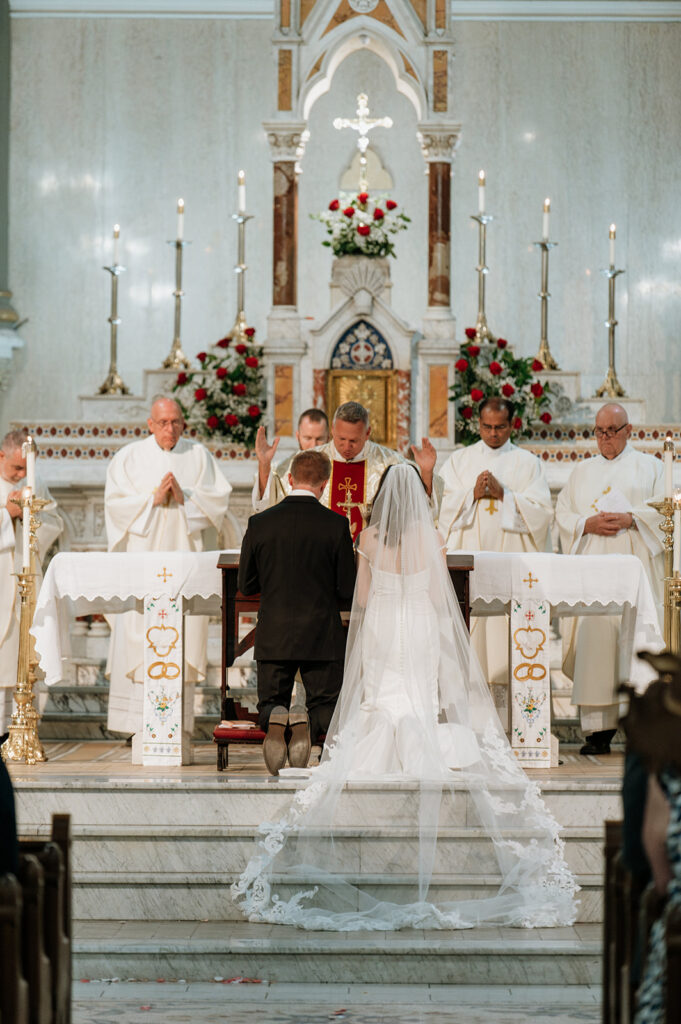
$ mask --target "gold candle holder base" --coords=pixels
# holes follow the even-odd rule
[[[663,535],[664,559],[664,579],[669,578],[673,576],[673,537],[674,529],[673,520],[674,504],[672,498],[666,497],[660,501],[648,501],[647,504],[658,512],[662,518],[659,528]]]
[[[35,573],[25,570],[18,574],[18,582],[21,603],[17,684],[13,695],[18,708],[11,718],[8,738],[0,749],[3,760],[33,764],[47,760],[45,753],[38,735],[38,728],[39,715],[34,705],[34,696],[33,689],[36,678],[30,655],[31,640],[29,632],[32,615]]]
[[[627,394],[618,380],[614,367],[612,365],[608,370],[604,383],[596,390],[595,397],[623,397]]]
[[[129,389],[125,384],[117,371],[110,371],[107,377],[98,390],[98,394],[115,395],[124,395],[130,393]]]
[[[667,652],[677,656],[681,655],[681,577],[677,571],[671,577],[667,577],[664,582],[665,643]]]
[[[239,343],[247,343],[249,339],[245,332],[248,326],[244,310],[240,310],[237,316],[234,324],[228,335],[232,342]]]

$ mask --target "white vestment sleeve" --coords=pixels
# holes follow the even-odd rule
[[[255,513],[260,512],[269,507],[271,503],[272,477],[273,475],[271,471],[268,476],[267,483],[262,495],[260,495],[259,478],[259,471],[256,471],[252,492],[252,507]]]
[[[15,545],[15,535],[12,518],[6,508],[0,511],[0,550],[4,551],[14,549]]]
[[[154,510],[153,499],[153,495],[150,495],[138,515],[129,526],[128,532],[140,536],[147,536],[149,532],[152,520]]]
[[[190,534],[198,533],[205,529],[209,528],[212,524],[210,520],[197,506],[190,498],[186,498],[184,505],[182,507],[184,514],[188,532]]]
[[[515,494],[509,489],[505,487],[502,505],[502,517],[501,522],[502,530],[513,533],[528,534],[530,531],[519,511]]]

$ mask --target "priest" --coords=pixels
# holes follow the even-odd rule
[[[174,400],[160,396],[154,399],[147,423],[151,436],[124,446],[113,458],[108,467],[105,490],[105,517],[109,551],[115,552],[168,551],[198,551],[238,546],[241,537],[238,526],[227,510],[231,488],[213,456],[202,444],[182,438],[185,425],[181,409]],[[141,735],[143,703],[143,615],[136,611],[113,616],[107,673],[110,677],[108,728],[114,731]],[[193,725],[193,684],[205,678],[208,618],[188,615],[185,625],[185,691],[184,714],[185,730],[191,732]]]
[[[5,435],[0,450],[0,712],[0,737],[7,731],[13,708],[12,699],[17,680],[17,672],[19,637],[19,607],[17,575],[22,569],[23,528],[22,523],[21,490],[26,484],[26,458],[21,449],[28,435],[24,430],[14,430]],[[41,525],[36,535],[38,547],[37,569],[39,574],[47,551],[63,530],[63,522],[56,510],[56,504],[36,471],[36,496],[50,502],[40,513]],[[45,706],[46,692],[38,692],[38,702],[40,709]]]
[[[599,454],[576,465],[557,500],[556,515],[563,553],[572,554],[634,554],[641,560],[659,606],[662,600],[663,552],[660,515],[646,503],[663,493],[663,463],[653,456],[638,451],[629,444],[632,429],[625,408],[615,403],[607,403],[596,414],[594,433]],[[616,730],[619,715],[617,658],[620,622],[619,616],[591,616],[571,621],[564,638],[564,671],[574,682],[571,702],[580,707],[580,719],[586,742],[581,749],[581,754],[605,754],[610,752],[610,742]]]
[[[510,441],[514,411],[512,404],[504,398],[488,397],[479,407],[479,442],[453,452],[441,470],[444,488],[438,528],[446,540],[448,551],[479,551],[524,552],[545,550],[552,513],[551,495],[538,458],[527,450],[519,448]],[[472,641],[487,680],[493,690],[504,726],[509,728],[501,708],[508,705],[507,693],[495,691],[498,686],[509,687],[509,621],[507,616],[472,617],[471,624]]]
[[[370,440],[370,423],[368,410],[359,403],[351,401],[340,405],[334,415],[331,428],[332,440],[316,449],[328,456],[332,463],[331,476],[322,493],[320,500],[323,504],[347,518],[353,542],[366,524],[370,508],[383,472],[388,465],[408,461],[397,452]],[[271,465],[278,441],[268,445],[264,429],[255,448],[265,485],[260,509],[275,504],[291,490],[289,480],[280,480],[273,486]],[[432,443],[424,437],[421,446],[411,445],[414,457],[432,506],[436,509],[442,483],[433,475],[437,455]]]
[[[285,493],[285,485],[295,453],[278,463],[276,467],[271,466],[280,438],[274,438],[272,456],[260,462],[252,490],[252,503],[254,511],[258,512],[281,500]],[[327,443],[329,438],[329,428],[328,417],[324,411],[316,408],[309,408],[300,415],[296,432],[296,438],[300,451],[308,450]],[[256,437],[256,455],[268,448],[265,427],[260,427]]]

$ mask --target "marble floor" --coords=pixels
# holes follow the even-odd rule
[[[73,1024],[113,1024],[122,1020],[127,1024],[217,1024],[222,1021],[232,1024],[317,1024],[332,1021],[356,1024],[526,1024],[530,1019],[536,1024],[597,1024],[600,1020],[600,990],[596,987],[533,987],[417,985],[392,986],[374,985],[317,985],[222,982],[189,984],[179,981],[173,983],[79,982],[74,983]]]

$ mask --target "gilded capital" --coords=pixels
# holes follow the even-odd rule
[[[431,124],[423,123],[418,126],[417,137],[422,150],[424,159],[427,163],[436,162],[452,162],[460,140],[462,127],[460,124],[446,123],[437,123]]]

